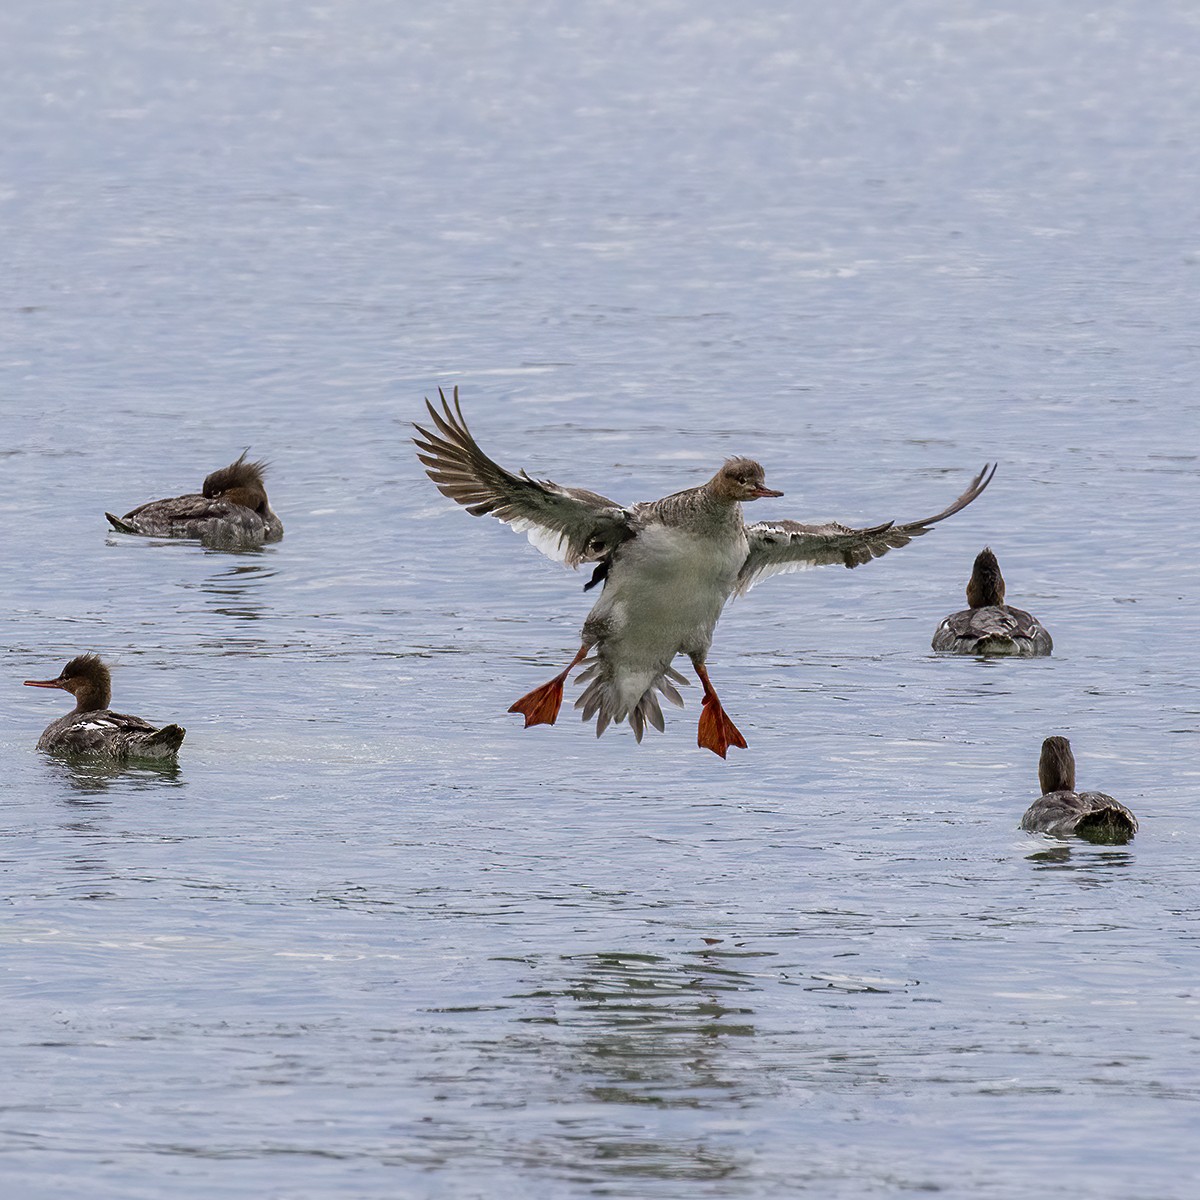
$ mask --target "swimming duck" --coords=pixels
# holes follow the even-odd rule
[[[932,649],[964,655],[1042,656],[1051,654],[1053,646],[1050,634],[1029,612],[1004,604],[1005,584],[996,558],[991,549],[986,547],[976,557],[966,591],[969,608],[946,617],[937,628],[932,640]]]
[[[282,523],[269,505],[263,478],[267,466],[265,462],[247,462],[244,452],[233,464],[207,475],[200,494],[191,494],[145,503],[119,518],[110,513],[105,514],[113,528],[121,532],[162,538],[196,538],[214,549],[249,549],[280,540],[283,535]]]
[[[1058,836],[1075,834],[1096,842],[1123,844],[1133,838],[1138,828],[1137,819],[1130,810],[1110,796],[1097,792],[1075,792],[1075,760],[1068,738],[1053,736],[1044,740],[1039,763],[1039,780],[1043,794],[1025,813],[1021,822],[1021,829]]]
[[[485,455],[466,426],[455,387],[453,410],[440,390],[441,411],[425,400],[433,430],[416,425],[418,456],[440,491],[475,515],[491,514],[527,536],[540,551],[568,566],[597,563],[591,582],[604,587],[583,625],[581,648],[563,672],[515,702],[508,711],[523,714],[526,726],[555,723],[569,672],[585,663],[578,680],[589,684],[576,702],[586,721],[596,716],[597,737],[612,723],[628,720],[639,742],[647,722],[662,732],[664,721],[656,692],[682,708],[678,685],[688,683],[671,665],[677,654],[687,654],[704,690],[697,744],[725,758],[729,746],[746,747],[745,738],[725,713],[707,672],[706,661],[716,623],[726,602],[766,576],[829,563],[855,567],[906,543],[971,503],[989,483],[995,468],[987,466],[949,507],[924,520],[854,529],[835,523],[808,525],[783,519],[746,526],[741,504],[783,494],[766,486],[763,466],[749,458],[729,458],[707,483],[654,501],[624,506],[593,492],[509,472]]]
[[[110,669],[97,655],[89,653],[71,659],[57,678],[47,681],[25,681],[25,686],[62,689],[76,697],[76,707],[72,712],[49,725],[38,740],[37,749],[49,752],[101,756],[117,760],[134,759],[173,759],[185,735],[185,728],[173,723],[159,729],[138,717],[117,713],[107,709],[112,695]]]

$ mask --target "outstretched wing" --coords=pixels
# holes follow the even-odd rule
[[[808,525],[788,520],[758,523],[747,528],[749,551],[738,577],[735,594],[743,594],[761,579],[774,574],[839,563],[851,569],[926,534],[931,526],[960,511],[976,499],[990,483],[997,467],[989,463],[973,480],[967,489],[947,508],[926,519],[902,524],[889,522],[869,528],[853,529],[834,522],[821,525]]]
[[[523,471],[515,475],[491,460],[477,445],[462,415],[456,386],[453,393],[453,410],[440,388],[441,413],[426,398],[426,403],[435,432],[416,424],[420,438],[413,438],[421,462],[442,494],[463,505],[473,515],[492,514],[519,532],[526,532],[531,543],[549,557],[572,567],[601,558],[631,535],[629,512],[614,502],[586,489],[566,488],[548,480],[533,480]]]

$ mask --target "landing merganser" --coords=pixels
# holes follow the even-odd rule
[[[612,723],[628,720],[639,743],[647,722],[662,732],[664,723],[656,691],[681,708],[684,703],[675,685],[688,683],[671,665],[676,654],[687,653],[704,689],[697,744],[725,758],[729,746],[746,747],[746,740],[722,708],[705,666],[716,623],[726,602],[768,575],[833,563],[852,568],[905,544],[974,501],[989,483],[996,467],[987,465],[952,505],[924,520],[854,529],[836,523],[809,525],[787,520],[744,525],[741,503],[784,494],[766,487],[762,465],[745,457],[729,458],[708,483],[653,501],[624,506],[593,492],[509,472],[484,454],[466,426],[455,387],[453,411],[440,389],[442,412],[425,400],[436,433],[416,425],[418,456],[440,491],[476,516],[490,513],[520,532],[549,557],[574,568],[585,562],[598,564],[591,583],[604,582],[602,593],[583,624],[581,649],[562,673],[514,703],[508,711],[523,714],[526,726],[555,723],[570,670],[587,660],[579,680],[589,684],[576,703],[585,721],[597,716],[597,737]]]
[[[1078,835],[1095,842],[1122,844],[1132,839],[1138,830],[1138,821],[1129,809],[1107,794],[1096,792],[1075,792],[1075,760],[1068,738],[1053,736],[1044,740],[1039,763],[1039,782],[1044,794],[1026,811],[1021,822],[1021,829],[1057,836]]]
[[[49,752],[99,756],[115,759],[170,759],[175,757],[187,731],[175,723],[159,729],[140,718],[111,711],[107,707],[111,698],[111,678],[109,668],[97,655],[89,653],[71,659],[56,679],[45,681],[25,681],[25,686],[62,689],[76,697],[76,707],[72,712],[49,725],[38,740],[37,749]]]
[[[1050,634],[1029,612],[1004,604],[1005,583],[996,558],[991,549],[986,547],[976,557],[966,591],[969,608],[946,617],[936,630],[932,640],[932,649],[963,655],[1045,656],[1052,652],[1053,644]]]
[[[246,451],[229,466],[213,472],[206,477],[200,494],[191,494],[145,503],[119,518],[110,513],[105,514],[112,527],[121,532],[153,537],[199,539],[207,546],[220,549],[249,549],[280,540],[283,535],[282,523],[269,504],[263,478],[267,466],[265,462],[246,462]]]

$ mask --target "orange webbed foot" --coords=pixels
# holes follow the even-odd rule
[[[563,677],[556,677],[523,696],[508,709],[510,713],[521,713],[525,718],[525,728],[541,724],[554,725],[563,700],[564,682]]]
[[[525,718],[525,728],[541,724],[554,725],[563,700],[564,684],[570,673],[587,655],[588,644],[584,643],[569,665],[557,676],[519,699],[507,711],[511,713],[521,713]]]
[[[698,745],[717,754],[724,759],[730,746],[743,749],[747,748],[747,743],[740,731],[724,711],[716,695],[712,693],[704,697],[698,729]]]

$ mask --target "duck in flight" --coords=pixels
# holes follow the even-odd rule
[[[658,500],[625,506],[585,489],[567,487],[502,468],[481,450],[465,422],[455,387],[452,407],[440,389],[441,411],[426,399],[431,428],[416,425],[418,456],[438,489],[476,516],[490,514],[527,536],[545,555],[570,567],[596,563],[590,586],[603,582],[603,589],[584,622],[580,650],[561,673],[515,702],[508,711],[523,714],[526,726],[555,723],[569,672],[584,663],[579,681],[588,685],[575,703],[587,721],[595,716],[597,737],[611,724],[627,720],[639,742],[646,724],[665,728],[658,693],[682,708],[678,685],[688,683],[671,665],[678,654],[687,654],[704,690],[697,745],[724,757],[731,746],[746,748],[746,740],[721,705],[705,665],[715,626],[727,601],[769,575],[834,563],[853,568],[907,543],[974,501],[990,483],[995,467],[987,465],[952,504],[928,519],[856,529],[833,523],[810,525],[784,519],[745,525],[741,504],[784,494],[766,486],[763,466],[748,458],[729,458],[708,482]]]
[[[1022,818],[1021,828],[1030,832],[1039,832],[1059,837],[1077,835],[1091,841],[1112,844],[1124,844],[1133,838],[1138,828],[1137,819],[1129,809],[1107,794],[1075,791],[1076,764],[1068,738],[1053,736],[1044,740],[1039,763],[1039,781],[1043,795],[1031,805]]]
[[[105,514],[111,526],[120,532],[160,538],[193,538],[214,549],[254,549],[283,538],[283,524],[270,506],[264,484],[265,462],[246,462],[246,451],[232,464],[207,475],[200,494],[191,494],[145,503],[119,518],[111,513]]]
[[[968,608],[944,618],[932,638],[932,649],[963,655],[1045,656],[1052,652],[1053,643],[1049,632],[1029,612],[1005,604],[1005,584],[995,554],[986,546],[976,557],[966,591]]]
[[[75,657],[67,663],[57,678],[46,681],[25,681],[25,686],[61,689],[74,696],[77,706],[68,714],[50,724],[38,740],[37,749],[53,753],[97,756],[120,761],[131,759],[174,759],[185,735],[185,729],[173,723],[160,729],[138,717],[114,712],[108,709],[111,698],[111,675],[108,667],[97,655],[89,653]]]

